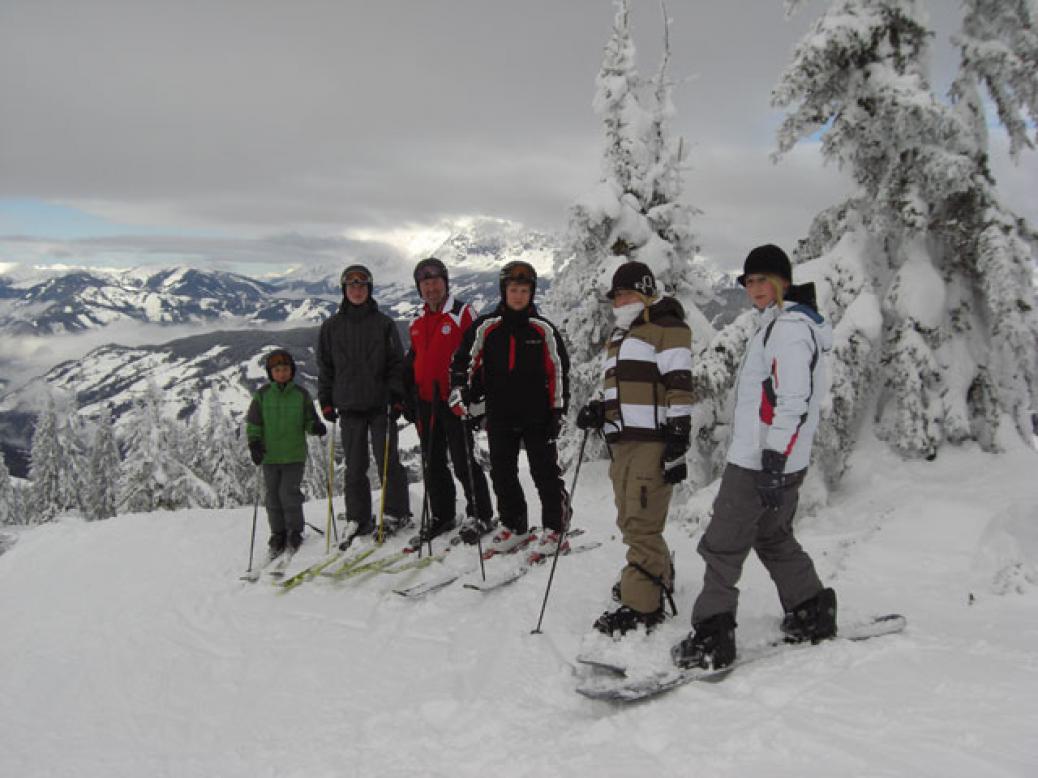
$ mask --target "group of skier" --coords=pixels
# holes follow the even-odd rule
[[[500,302],[481,317],[451,293],[448,268],[433,256],[417,263],[413,278],[424,305],[410,327],[410,346],[405,355],[394,322],[374,303],[372,272],[353,264],[340,276],[343,298],[339,311],[322,324],[317,348],[319,404],[324,421],[338,423],[345,453],[347,537],[375,531],[368,472],[370,444],[385,492],[382,531],[389,535],[413,525],[405,473],[397,452],[397,421],[402,415],[419,430],[427,501],[416,542],[423,543],[456,528],[456,488],[446,460],[465,493],[466,513],[457,534],[470,544],[489,534],[491,552],[505,552],[533,542],[541,555],[567,551],[571,509],[558,458],[557,442],[569,402],[569,362],[562,336],[534,305],[538,276],[529,262],[511,261],[500,270]],[[759,320],[738,375],[731,443],[711,520],[697,548],[707,565],[703,585],[692,611],[692,632],[673,649],[677,665],[719,669],[734,662],[738,582],[748,551],[755,550],[776,585],[784,614],[782,629],[789,640],[816,642],[836,635],[836,593],[821,584],[811,560],[795,539],[791,524],[808,464],[825,381],[822,353],[832,346],[832,330],[817,312],[812,284],[793,286],[791,263],[781,248],[765,244],[748,253],[740,279]],[[626,564],[611,591],[619,606],[600,615],[593,629],[617,639],[639,628],[651,632],[673,608],[674,566],[663,533],[674,486],[687,478],[686,453],[690,445],[693,403],[691,335],[681,303],[661,293],[650,267],[632,259],[616,269],[609,291],[615,326],[606,344],[601,395],[578,410],[575,424],[587,434],[601,430],[609,447],[617,524],[627,548]],[[269,384],[256,393],[248,412],[247,434],[253,461],[264,466],[271,555],[299,547],[303,528],[301,483],[306,433],[324,435],[327,431],[306,391],[292,383],[296,365],[280,348],[266,358]],[[534,531],[518,475],[518,453],[524,447],[541,505],[541,531]],[[485,478],[474,456],[474,430],[486,428],[499,527]]]

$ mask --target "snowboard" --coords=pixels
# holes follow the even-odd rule
[[[627,665],[607,656],[579,655],[577,661],[592,668],[591,675],[582,679],[575,691],[588,698],[623,703],[647,699],[694,681],[709,682],[721,681],[740,667],[787,651],[810,646],[804,643],[790,644],[777,640],[739,654],[733,664],[718,670],[701,668],[683,669],[670,663],[663,667],[649,667],[640,669],[634,665]],[[899,614],[888,614],[842,626],[834,640],[860,641],[901,632],[907,625],[905,617]]]

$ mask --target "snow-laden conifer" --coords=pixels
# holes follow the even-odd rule
[[[4,458],[0,454],[0,525],[12,525],[25,523],[25,519],[21,514],[16,492]]]
[[[819,216],[810,238],[798,249],[798,259],[816,259],[797,270],[798,277],[818,281],[821,301],[834,324],[832,404],[825,410],[816,453],[830,477],[839,477],[865,412],[874,405],[878,433],[907,455],[935,456],[942,443],[974,438],[987,448],[996,447],[999,417],[1009,413],[1022,433],[1029,434],[1028,408],[1035,406],[1038,339],[1030,274],[1033,249],[1024,238],[1028,229],[999,203],[987,163],[987,142],[977,78],[995,92],[1005,84],[995,101],[1016,149],[1030,144],[1012,126],[1022,111],[1032,116],[1035,70],[994,67],[1030,39],[1009,33],[1012,26],[979,22],[989,3],[967,3],[962,69],[949,104],[934,96],[927,75],[929,32],[913,0],[836,0],[802,39],[772,96],[775,104],[788,110],[777,139],[779,156],[803,139],[820,132],[822,154],[848,172],[861,189],[852,199]],[[1009,2],[995,16],[1014,19],[1018,29],[1033,28],[1032,8]]]
[[[87,469],[88,479],[84,486],[84,516],[89,520],[100,520],[114,517],[117,513],[118,493],[117,495],[120,460],[110,408],[106,405],[102,405],[94,427]]]
[[[58,438],[58,428],[55,404],[52,397],[48,397],[45,406],[38,414],[31,443],[30,456],[29,477],[32,484],[30,498],[30,511],[32,515],[32,523],[42,523],[52,520],[63,508],[64,501],[62,491],[62,453]]]
[[[571,207],[568,230],[562,247],[555,256],[555,275],[546,306],[560,328],[570,350],[571,407],[574,413],[597,393],[601,380],[601,362],[605,342],[613,326],[609,302],[604,298],[614,271],[622,262],[633,259],[650,265],[663,292],[677,297],[685,305],[695,336],[706,340],[713,331],[696,307],[709,287],[693,263],[697,247],[692,221],[696,209],[679,202],[683,192],[682,171],[685,148],[682,140],[671,135],[669,123],[673,115],[672,86],[668,72],[670,43],[665,36],[662,61],[653,79],[645,80],[638,73],[625,0],[620,0],[596,85],[593,108],[601,118],[605,136],[600,182]],[[563,444],[564,456],[575,454],[574,437]]]

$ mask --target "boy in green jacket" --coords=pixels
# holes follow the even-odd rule
[[[304,525],[302,483],[307,453],[305,433],[324,436],[327,430],[314,409],[312,398],[306,390],[294,383],[295,363],[291,355],[281,348],[269,353],[265,361],[266,372],[271,382],[254,394],[246,418],[246,430],[250,455],[254,464],[263,466],[266,494],[265,504],[271,533],[268,544],[270,559],[280,556],[287,548],[291,554],[301,545]]]

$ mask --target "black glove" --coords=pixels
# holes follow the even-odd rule
[[[416,410],[413,401],[406,400],[402,402],[401,414],[406,421],[410,423],[415,423],[417,416]]]
[[[448,401],[448,405],[451,411],[460,418],[466,418],[470,415],[468,409],[470,393],[467,385],[460,385],[452,388]]]
[[[775,511],[782,505],[782,492],[784,484],[784,472],[786,456],[776,451],[765,449],[762,454],[762,469],[757,476],[757,489],[762,506]]]
[[[315,420],[313,427],[313,432],[319,437],[324,437],[327,433],[327,429],[326,425],[319,420]]]
[[[250,441],[248,445],[251,461],[256,465],[262,464],[265,453],[265,445],[260,439],[255,441]]]
[[[599,430],[604,426],[605,420],[605,412],[604,403],[600,400],[592,400],[579,410],[577,417],[576,424],[579,429],[586,430]]]
[[[561,432],[564,418],[564,412],[560,410],[553,410],[551,416],[548,428],[549,436],[549,440],[557,440]]]
[[[327,405],[322,408],[322,415],[327,422],[331,423],[335,423],[339,417],[335,408],[331,405]]]
[[[393,401],[389,407],[389,414],[392,421],[397,421],[404,413],[404,403],[398,400],[397,401]]]
[[[684,418],[669,421],[664,428],[664,441],[665,445],[662,464],[664,481],[669,484],[677,484],[689,477],[685,455],[690,446],[690,419]]]

